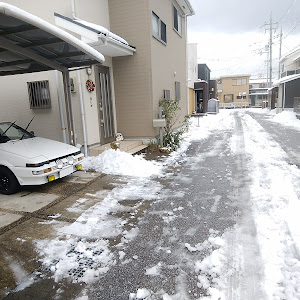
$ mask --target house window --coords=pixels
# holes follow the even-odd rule
[[[49,81],[37,81],[33,82],[27,82],[30,106],[31,109],[38,109],[36,108],[42,109],[47,108],[51,108],[51,102],[49,86]]]
[[[166,25],[153,11],[152,13],[152,32],[153,36],[157,38],[159,40],[165,43],[167,43],[167,36]]]
[[[170,90],[163,90],[163,98],[166,100],[170,100]]]
[[[181,96],[180,98],[180,82],[175,82],[175,100],[180,100]]]
[[[247,80],[245,79],[237,79],[236,81],[236,85],[246,85],[247,84]]]
[[[182,17],[176,8],[173,5],[174,24],[174,28],[176,32],[180,35],[182,35]]]
[[[226,103],[233,102],[233,101],[234,97],[233,99],[234,95],[232,94],[225,94],[224,97],[224,102]]]

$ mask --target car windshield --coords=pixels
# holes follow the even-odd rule
[[[31,133],[22,128],[17,125],[10,122],[2,122],[4,123],[0,123],[0,143],[5,143],[11,140],[15,140],[31,138],[35,136]]]

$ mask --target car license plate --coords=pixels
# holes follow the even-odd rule
[[[73,173],[74,171],[74,167],[72,166],[68,166],[70,167],[67,167],[61,170],[60,173],[60,178],[61,178]]]

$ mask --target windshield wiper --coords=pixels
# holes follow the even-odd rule
[[[25,130],[26,131],[33,120],[35,116],[34,115],[26,127]],[[25,131],[20,139],[21,141],[25,135]]]
[[[11,124],[1,135],[2,136],[17,122],[15,121],[12,123]]]

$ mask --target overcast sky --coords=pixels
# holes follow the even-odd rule
[[[272,55],[273,77],[278,78],[279,36],[281,26],[283,33],[282,54],[285,54],[300,44],[300,0],[212,0],[208,1],[190,0],[190,1],[196,13],[193,17],[188,17],[188,42],[198,44],[198,63],[206,63],[212,72],[212,77],[217,77],[221,75],[244,74],[250,74],[254,77],[262,76],[266,78],[268,54],[264,50],[269,41],[270,16],[272,12],[273,29],[273,48]]]

